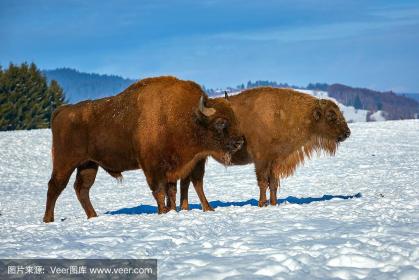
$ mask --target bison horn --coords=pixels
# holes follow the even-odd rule
[[[201,96],[199,103],[199,111],[204,115],[208,117],[212,116],[216,111],[214,108],[209,108],[205,106],[204,97],[205,96]]]
[[[224,91],[225,97],[225,99],[229,100],[227,99],[229,99],[228,92],[226,91]]]

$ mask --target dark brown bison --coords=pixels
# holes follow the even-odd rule
[[[237,122],[228,100],[222,99],[209,99],[195,82],[179,80],[171,76],[145,79],[133,84],[121,93],[113,97],[64,106],[59,108],[52,117],[52,148],[53,168],[51,178],[49,182],[44,222],[52,222],[54,218],[54,208],[57,198],[66,186],[73,171],[77,168],[77,174],[74,186],[78,198],[88,218],[97,216],[89,197],[89,191],[94,182],[99,165],[115,178],[121,177],[121,172],[141,168],[144,172],[149,186],[157,202],[159,214],[166,212],[165,198],[168,191],[176,193],[176,188],[171,187],[176,180],[186,176],[199,161],[211,154],[219,159],[226,158],[239,149],[244,140],[239,132]],[[169,208],[173,208],[173,203],[168,199]]]
[[[350,136],[350,130],[341,112],[336,104],[330,100],[318,99],[312,96],[289,89],[283,89],[263,87],[244,91],[237,95],[229,97],[234,112],[240,124],[240,131],[244,134],[245,142],[242,148],[231,157],[231,164],[240,165],[254,163],[258,185],[260,189],[259,207],[266,205],[266,190],[270,189],[270,205],[277,205],[277,193],[280,178],[284,178],[293,174],[297,166],[312,156],[314,151],[318,153],[323,151],[330,155],[334,155],[339,144]],[[181,209],[188,209],[188,188],[191,180],[200,199],[203,211],[213,210],[209,204],[203,192],[203,178],[205,170],[205,160],[200,160],[192,171],[190,175],[181,180]],[[216,160],[221,161],[215,155]]]

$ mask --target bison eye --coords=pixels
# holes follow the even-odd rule
[[[222,132],[227,128],[228,124],[227,120],[219,118],[215,121],[214,127],[215,125],[215,129],[219,132]]]
[[[329,111],[326,116],[327,120],[331,122],[335,121],[337,120],[337,116],[335,112],[333,111]]]

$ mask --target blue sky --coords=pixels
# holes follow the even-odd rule
[[[196,81],[209,87],[219,87],[232,86],[252,80],[260,79],[304,85],[310,82],[338,82],[350,85],[402,92],[419,92],[419,1],[399,1],[395,0],[369,1],[338,0],[320,1],[309,0],[271,1],[186,0],[180,1],[76,1],[24,1],[0,0],[0,63],[4,68],[10,62],[19,63],[24,61],[35,62],[41,69],[51,69],[59,67],[71,67],[81,71],[114,74],[135,78],[169,74]]]

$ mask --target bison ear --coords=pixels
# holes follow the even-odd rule
[[[321,109],[319,108],[315,108],[313,112],[313,116],[314,120],[318,121],[318,119],[319,121],[322,115]]]
[[[207,98],[203,96],[201,96],[198,107],[200,113],[207,117],[210,117],[215,114],[216,110],[216,109],[208,107],[206,107],[206,100]]]

